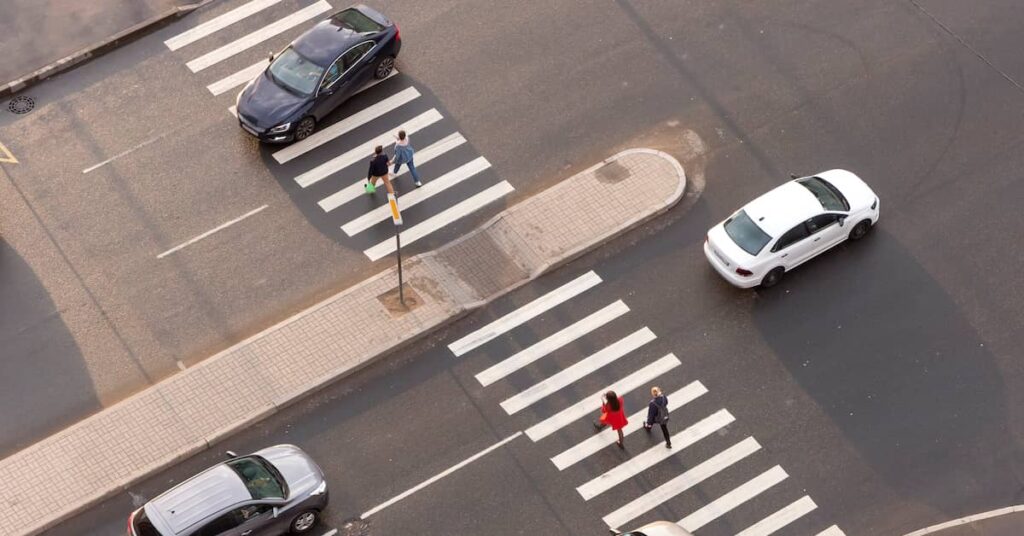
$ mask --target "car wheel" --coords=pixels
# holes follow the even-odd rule
[[[308,137],[314,132],[316,125],[315,119],[311,117],[305,117],[297,124],[295,132],[295,141],[301,141]]]
[[[395,56],[386,56],[377,61],[374,71],[374,77],[379,80],[382,80],[390,75],[395,66]]]
[[[769,288],[778,284],[782,280],[785,270],[781,267],[776,267],[767,273],[763,279],[760,286],[763,288]]]
[[[849,237],[850,240],[858,240],[864,237],[868,233],[871,228],[871,224],[869,220],[865,220],[858,223],[851,231]]]
[[[294,517],[290,524],[290,531],[294,534],[304,534],[311,530],[315,526],[318,519],[318,512],[315,510],[307,510]]]

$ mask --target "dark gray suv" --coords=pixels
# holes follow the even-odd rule
[[[329,500],[326,481],[320,467],[305,453],[295,445],[278,445],[261,450],[249,456],[236,457],[208,469],[155,498],[131,514],[128,524],[128,536],[237,536],[278,535],[288,533],[303,534],[313,528]]]

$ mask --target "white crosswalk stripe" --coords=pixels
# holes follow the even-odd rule
[[[769,536],[789,524],[817,508],[811,497],[804,496],[789,505],[781,509],[736,535],[739,536]]]
[[[681,520],[678,524],[691,532],[695,531],[763,492],[787,478],[787,473],[777,465],[699,509]]]
[[[331,9],[331,5],[325,0],[321,0],[316,3],[293,13],[239,39],[192,60],[185,64],[193,72],[199,72],[213,65],[242,52],[266,40],[278,35]]]
[[[754,438],[750,437],[719,453],[609,514],[602,519],[611,528],[617,528],[653,509],[662,503],[697,485],[759,450],[760,446]]]
[[[571,423],[576,421],[595,411],[595,404],[607,391],[612,390],[623,396],[642,385],[647,384],[681,364],[679,360],[675,355],[670,353],[656,361],[630,374],[624,378],[596,392],[573,405],[542,421],[526,429],[526,435],[535,442],[552,434]]]
[[[406,210],[480,173],[485,170],[490,168],[490,163],[483,157],[478,157],[473,160],[445,174],[430,181],[423,186],[401,196],[400,201],[400,210]],[[341,228],[349,237],[366,230],[375,225],[391,218],[391,210],[389,205],[382,205],[344,224]]]
[[[181,48],[199,40],[243,19],[280,2],[282,0],[253,0],[245,4],[173,37],[164,42],[167,47],[173,51]]]
[[[553,290],[523,306],[448,345],[455,356],[460,356],[490,341],[537,316],[599,284],[603,281],[595,272],[590,271]]]
[[[496,364],[476,375],[476,379],[484,386],[488,386],[514,372],[604,325],[629,311],[628,307],[621,299],[611,304]]]
[[[607,428],[550,459],[560,471],[569,467],[606,447],[611,445],[617,441],[617,435],[615,431]],[[694,381],[685,387],[667,395],[669,402],[669,410],[674,411],[708,392],[700,381]],[[647,406],[627,418],[631,423],[641,423],[645,421],[647,416]],[[624,431],[624,435],[628,436],[642,427],[638,426],[629,426]]]
[[[817,536],[845,536],[845,534],[837,525],[832,525],[826,529],[816,535]]]
[[[306,188],[355,163],[368,161],[377,145],[388,146],[393,143],[395,134],[398,130],[403,129],[410,135],[443,119],[439,111],[433,108],[404,123],[395,124],[390,128],[356,147],[315,167],[311,170],[298,175],[295,180],[302,188]]]
[[[453,133],[421,150],[417,150],[414,158],[415,164],[419,166],[465,143],[466,139],[460,133]],[[364,181],[360,180],[329,196],[318,202],[319,206],[327,213],[359,197],[364,194]],[[392,181],[407,173],[408,168],[404,165],[399,173],[392,175]]]
[[[273,153],[274,158],[279,164],[284,164],[365,124],[412,101],[421,96],[420,92],[414,87],[410,86],[359,111],[334,124],[316,132],[305,139]]]
[[[673,449],[667,449],[660,443],[620,464],[614,468],[578,487],[577,490],[585,500],[589,500],[662,461],[674,455],[681,450],[689,446],[732,423],[736,419],[726,410],[722,409],[680,432],[672,435],[673,443]]]
[[[219,95],[245,84],[259,75],[268,67],[268,63],[265,59],[207,86],[207,89],[215,96]]]
[[[569,385],[654,340],[656,336],[650,329],[645,327],[560,371],[501,403],[501,407],[509,414],[513,414],[523,409],[562,388]]]
[[[404,243],[410,244],[423,238],[460,219],[465,217],[513,192],[514,188],[505,180],[464,200],[425,220],[418,224],[403,230],[401,234]],[[396,245],[394,239],[388,239],[364,251],[365,255],[373,261],[378,260],[396,251]]]

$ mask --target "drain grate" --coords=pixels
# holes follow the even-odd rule
[[[33,99],[27,96],[22,95],[12,98],[7,107],[12,113],[19,114],[26,114],[34,109],[35,103]]]

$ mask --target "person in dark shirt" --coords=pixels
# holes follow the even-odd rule
[[[389,194],[394,194],[394,190],[390,179],[389,170],[390,162],[388,156],[384,154],[383,147],[379,145],[375,147],[374,154],[370,161],[367,179],[367,185],[366,190],[368,194],[374,193],[378,179],[382,179]]]

